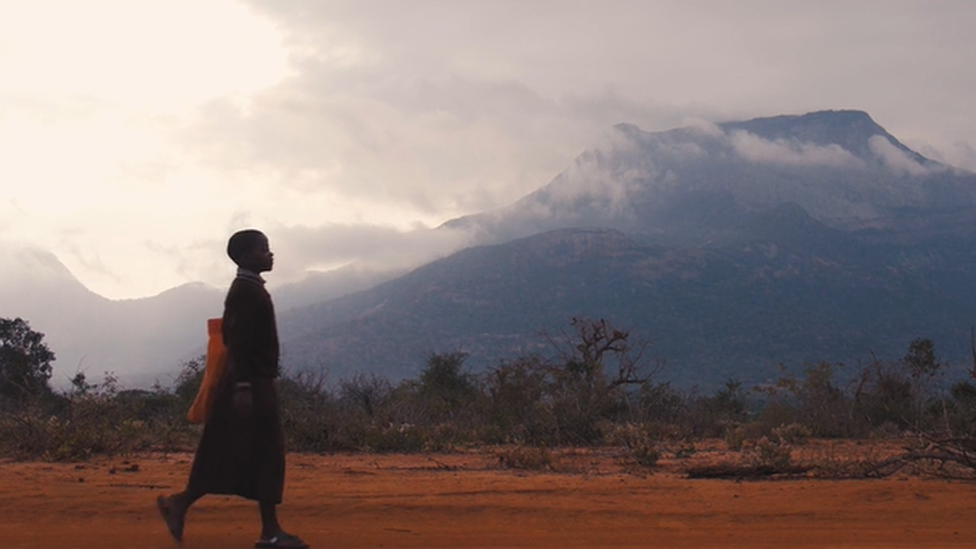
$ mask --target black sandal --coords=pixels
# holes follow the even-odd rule
[[[291,549],[307,549],[309,545],[298,537],[284,532],[281,532],[267,539],[261,539],[255,543],[255,548],[268,548]]]

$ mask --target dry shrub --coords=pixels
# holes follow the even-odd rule
[[[732,451],[741,451],[746,440],[746,429],[740,425],[734,425],[727,428],[724,435],[724,441],[728,449]]]
[[[639,465],[646,467],[651,467],[655,466],[660,458],[660,453],[653,445],[640,445],[635,447],[629,448],[630,452],[629,456]]]
[[[799,445],[804,443],[812,434],[810,429],[804,425],[795,422],[777,427],[772,430],[773,437],[778,439],[783,443],[791,445]]]
[[[368,426],[362,434],[363,438],[359,443],[356,449],[369,452],[390,453],[400,452],[407,453],[414,453],[422,451],[426,447],[427,437],[423,429],[409,423],[395,424],[391,423],[384,426],[373,424]]]
[[[654,467],[660,458],[659,446],[651,431],[658,431],[654,426],[649,426],[641,424],[626,423],[622,424],[605,423],[600,426],[604,438],[608,444],[625,448],[627,457],[644,467]]]
[[[764,436],[756,442],[752,449],[750,457],[755,464],[760,467],[767,467],[776,470],[783,470],[789,468],[792,463],[792,450],[789,445],[776,438],[771,439]]]
[[[399,425],[390,425],[374,432],[365,449],[381,452],[420,452],[425,448],[427,441],[426,433],[420,428],[411,424],[401,424]]]
[[[74,461],[87,459],[95,455],[119,455],[156,448],[160,433],[173,434],[154,423],[134,418],[116,398],[92,395],[69,401],[67,413],[52,415],[39,406],[32,405],[15,412],[7,412],[0,424],[0,452],[19,459],[41,459],[55,461]]]
[[[853,453],[850,449],[844,450],[845,442],[831,442],[826,444],[807,449],[809,455],[803,459],[815,469],[817,476],[824,478],[865,478],[872,474],[883,460],[878,448],[873,445],[868,445]]]
[[[327,378],[322,372],[303,372],[296,375],[282,378],[278,382],[277,388],[281,404],[281,422],[287,446],[290,450],[304,452],[321,452],[334,449],[335,444],[336,420],[336,408],[333,399],[327,390]]]
[[[535,447],[518,444],[513,446],[496,449],[494,453],[502,467],[513,469],[538,471],[543,470],[555,470],[555,457],[551,450],[545,447]]]
[[[437,424],[430,428],[427,434],[424,446],[424,451],[439,452],[450,451],[461,445],[473,442],[479,439],[480,433],[475,432],[473,433],[463,427],[451,422]]]

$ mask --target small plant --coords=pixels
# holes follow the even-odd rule
[[[736,426],[731,426],[725,431],[724,440],[728,449],[732,451],[741,451],[746,438],[746,431],[744,427],[740,425],[734,425]]]
[[[622,425],[606,424],[601,426],[605,438],[610,444],[622,446],[627,450],[627,456],[643,467],[654,467],[661,456],[654,439],[646,426],[627,423]]]
[[[426,441],[426,431],[414,425],[407,423],[391,424],[381,427],[375,427],[367,431],[367,443],[363,448],[364,450],[382,453],[390,453],[394,452],[411,453],[419,452],[424,449]]]
[[[792,445],[799,445],[804,443],[808,437],[812,434],[809,428],[801,424],[795,422],[777,427],[772,430],[772,435],[784,443]]]
[[[514,446],[496,450],[495,455],[498,459],[501,466],[512,469],[529,470],[552,470],[554,467],[554,457],[551,451],[545,447],[532,447],[519,444]]]
[[[686,459],[690,457],[695,454],[697,450],[693,442],[688,442],[681,445],[675,452],[675,459]]]
[[[887,421],[876,427],[871,430],[868,435],[868,438],[874,440],[884,440],[897,438],[904,435],[903,429],[893,422]]]
[[[653,445],[641,445],[630,449],[630,457],[639,465],[646,467],[652,467],[656,465],[661,455]]]
[[[454,423],[440,423],[430,428],[427,434],[424,451],[440,452],[451,451],[459,445],[466,443],[475,438],[477,436],[460,428]]]
[[[789,445],[783,443],[778,439],[772,439],[764,436],[755,443],[753,459],[758,466],[771,468],[775,470],[782,470],[787,468],[791,465],[792,459],[792,451]]]

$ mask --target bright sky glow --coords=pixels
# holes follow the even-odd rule
[[[94,291],[114,298],[153,294],[181,281],[172,261],[167,266],[150,244],[158,239],[172,244],[186,244],[211,231],[226,231],[226,219],[235,206],[224,199],[231,189],[248,182],[226,180],[225,174],[214,174],[186,153],[171,136],[193,122],[195,107],[213,98],[229,97],[244,105],[252,94],[279,82],[288,75],[286,51],[276,27],[239,4],[226,1],[89,1],[0,1],[0,119],[0,212],[6,237],[54,251],[73,273]],[[207,278],[205,273],[188,271],[184,276]]]
[[[846,2],[685,0],[580,2],[493,0],[352,2],[313,0],[0,0],[0,243],[25,243],[54,252],[77,278],[96,293],[113,298],[144,297],[193,280],[222,285],[230,272],[222,251],[228,233],[243,226],[261,226],[290,253],[278,256],[275,284],[298,277],[307,269],[344,264],[374,252],[390,252],[383,235],[436,225],[457,216],[503,206],[547,183],[613,124],[630,121],[649,131],[665,130],[693,119],[713,121],[835,108],[861,108],[919,152],[962,167],[976,169],[976,59],[976,3],[966,0],[853,0]]]
[[[95,101],[111,102],[115,107],[124,106],[165,112],[229,93],[249,94],[278,82],[287,72],[285,52],[281,45],[281,38],[272,25],[250,13],[245,7],[226,0],[116,0],[86,1],[48,0],[8,1],[0,2],[0,37],[5,78],[0,83],[0,93],[19,93],[56,94],[63,97],[86,96]]]

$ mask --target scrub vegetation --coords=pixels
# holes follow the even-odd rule
[[[547,336],[553,352],[550,357],[531,354],[500,363],[480,375],[466,371],[464,352],[431,353],[419,377],[396,382],[368,374],[333,381],[319,371],[285,375],[279,382],[283,423],[290,452],[440,452],[477,447],[493,453],[502,467],[559,470],[558,452],[570,448],[606,448],[636,467],[653,468],[661,459],[678,460],[692,456],[705,441],[723,440],[727,451],[740,457],[736,462],[688,472],[692,476],[738,477],[798,474],[832,476],[882,476],[906,469],[969,478],[976,473],[976,359],[967,379],[950,382],[948,365],[939,358],[932,340],[916,338],[899,361],[875,361],[840,382],[840,364],[809,364],[798,376],[784,370],[776,383],[749,388],[732,379],[712,395],[680,390],[655,380],[664,365],[645,356],[646,345],[605,320],[573,318],[565,331]],[[139,390],[122,388],[110,373],[97,383],[78,373],[67,390],[53,391],[48,384],[54,355],[23,319],[0,319],[0,455],[15,459],[82,460],[92,456],[192,450],[202,428],[185,420],[203,377],[203,358],[186,362],[172,386]],[[853,464],[839,464],[824,456],[812,461],[793,457],[812,439],[898,440],[904,451]]]

